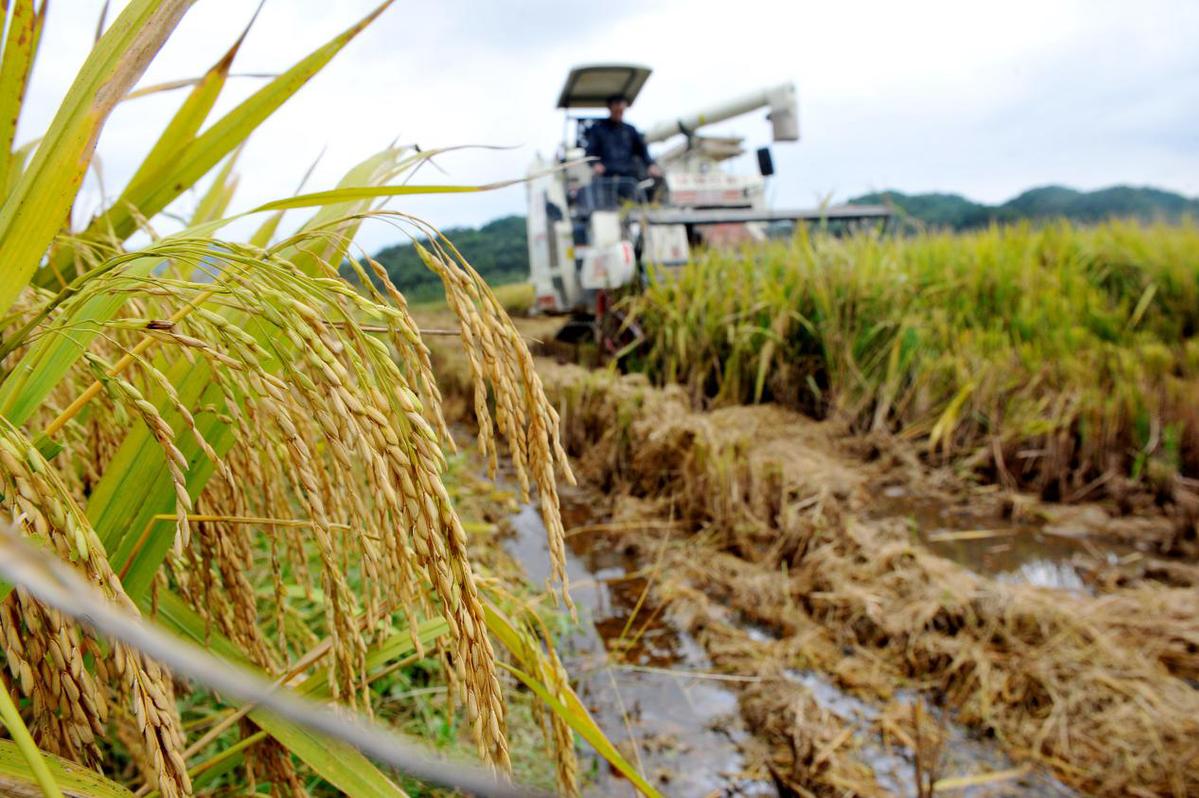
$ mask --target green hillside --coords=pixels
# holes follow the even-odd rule
[[[524,281],[528,279],[528,261],[525,217],[513,215],[494,220],[478,228],[448,228],[442,232],[458,248],[473,267],[493,286]],[[410,243],[389,246],[375,254],[374,258],[383,265],[391,279],[411,302],[422,302],[440,299],[444,296],[439,279],[423,265]]]
[[[1028,190],[1000,205],[984,205],[955,194],[941,193],[911,194],[888,190],[855,197],[849,202],[868,204],[887,204],[893,206],[910,225],[961,230],[980,228],[992,223],[1063,218],[1078,222],[1092,223],[1111,218],[1133,218],[1146,221],[1163,220],[1176,221],[1186,215],[1199,216],[1199,201],[1175,193],[1147,187],[1117,186],[1089,192],[1082,192],[1062,186],[1046,186]]]

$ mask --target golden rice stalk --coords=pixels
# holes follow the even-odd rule
[[[74,482],[58,481],[46,500],[76,502],[99,480],[131,425],[145,425],[162,452],[175,494],[175,531],[166,584],[262,667],[273,669],[303,653],[315,631],[295,622],[282,572],[324,610],[321,632],[333,642],[325,665],[335,697],[370,711],[365,655],[369,641],[397,608],[405,617],[417,651],[424,651],[415,631],[431,613],[444,613],[452,631],[446,649],[482,757],[504,769],[509,768],[503,697],[461,522],[442,482],[446,430],[429,354],[399,292],[380,275],[385,291],[364,297],[336,278],[333,264],[319,264],[324,273],[311,277],[288,257],[304,240],[268,249],[177,238],[159,240],[136,256],[103,257],[71,294],[42,300],[30,337],[76,335],[73,318],[88,302],[117,293],[127,298],[124,312],[108,321],[35,419],[50,431],[61,431],[61,461]],[[554,478],[556,466],[570,473],[558,440],[558,416],[545,397],[524,343],[481,279],[457,255],[440,246],[428,255],[462,324],[464,345],[475,370],[483,450],[496,457],[496,432],[506,443],[525,490],[537,484],[557,575],[566,596],[563,541]],[[145,757],[163,794],[186,793],[186,771],[175,759],[181,749],[169,680],[152,665],[119,650],[114,659],[125,697],[134,709]],[[29,527],[29,532],[75,542],[75,528],[83,529],[86,562],[100,561],[95,577],[120,590],[93,532],[77,509]],[[248,581],[259,533],[268,537],[273,600],[266,604]],[[210,374],[209,389],[197,397],[175,387],[178,375],[196,368]],[[188,485],[197,458],[215,462],[216,474],[196,497]],[[385,342],[360,328],[360,318],[383,318],[389,331]],[[158,533],[156,520],[134,534],[133,557]],[[137,266],[139,261],[166,260],[172,268],[155,274]],[[233,442],[218,445],[213,419],[225,425]],[[346,578],[358,568],[364,589],[356,594]],[[4,462],[6,478],[23,479],[19,464]],[[91,402],[104,408],[85,417],[77,415]],[[570,733],[554,725],[561,751]],[[546,684],[564,683],[562,674],[545,674]],[[489,397],[495,402],[494,428],[487,412]],[[268,617],[275,628],[269,635],[259,625]],[[314,247],[328,237],[323,232],[308,239]]]
[[[416,243],[416,250],[426,265],[442,278],[449,305],[461,324],[461,337],[475,384],[474,401],[480,432],[480,447],[489,457],[493,476],[495,464],[495,447],[491,437],[492,423],[483,386],[491,384],[496,407],[495,424],[505,436],[524,500],[528,500],[529,482],[527,470],[531,468],[539,493],[552,563],[552,579],[558,581],[565,603],[573,610],[565,564],[565,548],[555,476],[556,466],[573,485],[574,478],[560,440],[559,417],[547,398],[527,347],[486,284],[447,240],[444,247],[434,239],[429,239],[437,254]]]
[[[0,417],[0,467],[8,487],[1,507],[20,521],[27,534],[46,540],[63,559],[74,562],[107,597],[132,610],[134,605],[125,594],[88,519],[72,499],[58,475],[24,435],[6,420]],[[3,616],[6,642],[25,629],[35,635],[48,634],[44,660],[55,667],[44,679],[34,680],[32,664],[8,645],[9,669],[25,694],[34,701],[35,725],[61,735],[57,743],[64,752],[95,744],[91,734],[103,719],[103,696],[93,681],[85,676],[81,639],[44,609],[38,612],[28,610],[32,601],[16,590],[4,603],[20,601],[24,612],[6,611]],[[113,674],[130,706],[141,736],[143,753],[153,769],[157,787],[164,796],[188,795],[192,788],[182,756],[183,738],[170,679],[157,665],[122,644],[112,648]],[[47,715],[60,713],[63,704],[74,722],[66,727]],[[54,703],[46,701],[47,684]]]

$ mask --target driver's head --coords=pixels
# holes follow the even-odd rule
[[[607,99],[607,105],[611,119],[618,122],[622,121],[624,112],[628,106],[628,102],[623,95],[613,95]]]

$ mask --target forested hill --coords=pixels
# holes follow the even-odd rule
[[[985,226],[993,222],[1007,222],[1064,218],[1079,222],[1094,222],[1113,217],[1131,217],[1148,221],[1161,219],[1174,221],[1187,214],[1199,217],[1199,200],[1170,192],[1147,187],[1118,186],[1089,192],[1083,192],[1060,186],[1048,186],[1028,190],[1000,205],[988,205],[975,202],[959,195],[943,193],[907,194],[895,191],[877,192],[854,198],[849,202],[867,204],[889,204],[909,220],[929,227],[961,230]]]
[[[903,228],[925,227],[960,230],[981,227],[991,223],[1061,218],[1090,223],[1114,216],[1174,220],[1188,214],[1199,217],[1199,200],[1152,188],[1120,186],[1084,193],[1057,185],[1031,189],[1000,205],[979,204],[959,195],[945,193],[907,194],[890,190],[856,197],[849,202],[867,204],[891,204],[907,221]],[[528,273],[525,217],[514,215],[497,219],[479,228],[453,228],[443,231],[490,284],[496,285],[527,280]],[[420,302],[442,297],[440,281],[420,262],[410,243],[385,248],[374,256],[411,301]]]
[[[449,228],[442,231],[479,273],[493,286],[528,280],[528,260],[525,217],[512,215],[496,219],[478,228]],[[411,302],[423,302],[443,298],[443,293],[440,280],[421,262],[410,242],[387,247],[373,256],[383,265],[392,280]]]

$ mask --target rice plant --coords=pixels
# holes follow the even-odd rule
[[[98,39],[48,129],[30,146],[12,141],[47,7],[17,0],[3,5],[8,32],[0,62],[0,260],[0,358],[0,505],[22,534],[75,567],[110,603],[316,699],[371,713],[377,681],[418,660],[439,662],[454,706],[462,707],[480,758],[502,776],[510,767],[504,690],[518,679],[544,698],[546,734],[563,793],[576,793],[575,731],[653,795],[590,720],[537,628],[504,613],[502,588],[482,586],[472,567],[469,535],[445,486],[446,448],[452,448],[422,332],[381,267],[350,248],[359,225],[372,218],[428,239],[421,258],[441,280],[472,372],[480,448],[493,468],[502,449],[510,457],[522,492],[539,495],[556,576],[568,603],[555,478],[570,478],[557,424],[524,344],[492,292],[451,245],[413,217],[379,208],[387,197],[472,187],[412,185],[406,178],[433,153],[391,147],[360,162],[335,189],[286,198],[249,211],[263,220],[246,242],[222,240],[235,185],[234,161],[245,138],[387,7],[387,2],[217,118],[211,118],[241,43],[238,38],[201,79],[189,83],[180,107],[118,198],[81,229],[64,227],[106,118],[136,83],[191,4],[190,0],[132,0]],[[332,789],[354,796],[403,795],[397,781],[351,747],[246,703],[238,710],[200,685],[183,683],[133,645],[104,637],[18,586],[0,585],[0,635],[5,657],[0,716],[12,740],[0,740],[0,792],[182,796],[214,783],[232,791],[295,795]],[[182,229],[160,237],[152,220],[220,165]],[[285,212],[316,209],[288,235],[278,236]],[[355,290],[337,274],[347,263],[369,290]],[[140,231],[150,243],[134,248],[127,242]],[[508,650],[502,668],[493,640]]]
[[[962,462],[1010,485],[1032,486],[1061,497],[1083,495],[1095,481],[1125,476],[1171,493],[1179,475],[1193,479],[1199,472],[1199,424],[1194,401],[1199,387],[1199,225],[1188,221],[1176,226],[1112,222],[1089,228],[1066,225],[996,227],[976,233],[885,237],[864,233],[841,238],[801,230],[794,240],[735,252],[708,251],[675,275],[654,281],[632,306],[651,341],[639,365],[660,381],[686,383],[697,402],[778,401],[819,414],[839,414],[863,431],[890,430],[923,442],[935,457]]]

